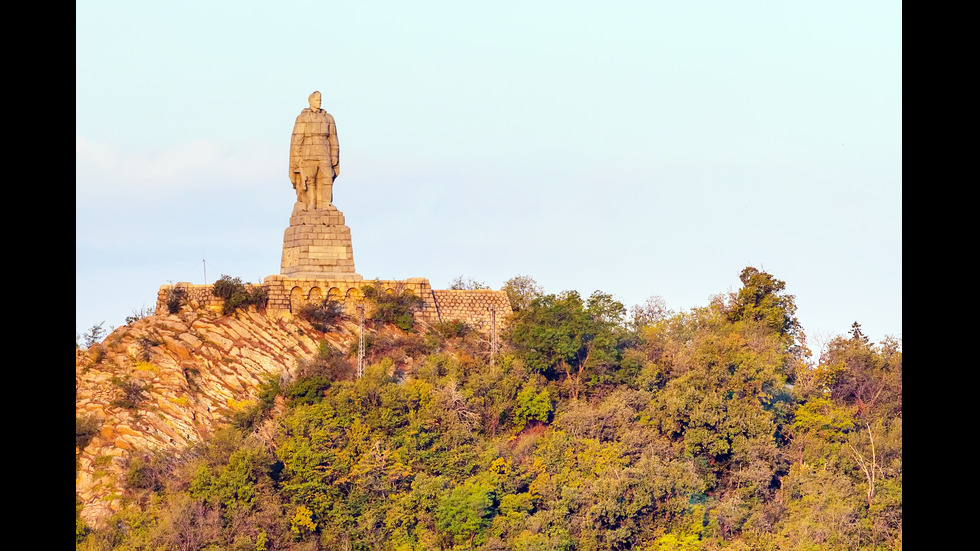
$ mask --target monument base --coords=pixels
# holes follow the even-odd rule
[[[290,226],[284,231],[283,249],[281,263],[281,274],[292,278],[315,279],[361,280],[361,276],[355,273],[350,229],[346,226],[343,213],[331,204],[326,208],[307,210],[302,203],[296,202],[290,220]]]

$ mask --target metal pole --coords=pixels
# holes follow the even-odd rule
[[[487,307],[490,314],[491,331],[490,350],[490,366],[492,369],[495,365],[495,357],[497,346],[496,312],[495,307]]]
[[[359,314],[359,333],[358,356],[357,376],[360,378],[363,376],[364,346],[363,326],[364,320],[364,305],[362,301],[356,306]]]

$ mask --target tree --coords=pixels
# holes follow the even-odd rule
[[[543,289],[531,276],[519,275],[506,281],[501,290],[506,293],[511,306],[514,311],[518,311],[528,307],[534,299],[540,297],[543,293]]]
[[[486,481],[476,479],[471,479],[454,488],[448,495],[444,495],[440,501],[436,511],[437,527],[453,536],[454,541],[459,544],[468,541],[470,545],[481,542],[475,540],[490,524],[497,502],[496,490]]]
[[[839,336],[832,340],[821,357],[816,372],[816,379],[819,386],[828,391],[834,401],[856,407],[858,418],[877,419],[902,415],[902,354],[899,342],[892,338],[886,338],[879,346],[875,346],[861,331],[860,326],[856,321],[850,330],[851,338]]]
[[[614,366],[620,355],[618,348],[625,311],[624,306],[610,295],[596,291],[585,303],[576,291],[568,291],[558,295],[545,295],[532,300],[530,306],[518,312],[511,335],[512,342],[526,353],[529,364],[548,375],[556,375],[555,371],[565,374],[565,381],[572,386],[572,397],[578,399],[583,373],[588,369],[601,370]]]
[[[85,348],[90,348],[94,345],[100,343],[105,336],[105,331],[103,327],[104,321],[100,323],[93,325],[87,332],[83,334],[84,344],[85,342]]]
[[[643,327],[669,317],[673,313],[666,307],[666,303],[662,296],[654,295],[647,298],[642,305],[634,305],[630,310],[631,319],[630,323],[632,330],[637,330]]]
[[[744,286],[737,292],[729,295],[728,316],[730,321],[735,322],[746,320],[761,322],[784,335],[795,337],[799,328],[799,323],[795,315],[796,311],[795,296],[784,294],[786,283],[770,275],[753,267],[746,267],[739,276]]]

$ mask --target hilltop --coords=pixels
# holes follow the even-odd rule
[[[76,352],[76,494],[80,500],[75,541],[81,549],[803,549],[902,549],[902,353],[898,341],[870,342],[858,326],[829,342],[820,358],[812,358],[785,283],[760,270],[745,268],[742,288],[689,312],[671,312],[654,303],[630,312],[608,294],[545,293],[526,277],[520,293],[509,293],[515,311],[502,319],[498,349],[491,354],[492,334],[459,320],[403,323],[385,307],[407,294],[373,294],[365,323],[364,370],[357,372],[358,318],[335,307],[327,321],[246,306],[224,315],[214,307],[185,305],[175,314],[149,316],[114,331],[98,346]]]

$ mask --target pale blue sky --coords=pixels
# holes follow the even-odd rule
[[[707,304],[712,295],[738,289],[740,269],[753,264],[784,280],[797,299],[801,323],[814,341],[845,332],[856,319],[873,339],[902,335],[902,96],[901,3],[892,2],[492,2],[187,2],[149,3],[89,1],[76,3],[76,332],[104,320],[107,327],[121,325],[134,308],[153,305],[160,284],[181,281],[204,283],[203,258],[209,283],[226,273],[253,282],[278,272],[283,234],[295,196],[287,178],[288,141],[294,120],[312,90],[323,92],[323,105],[338,121],[342,172],[335,185],[335,200],[352,230],[356,268],[366,279],[426,277],[439,289],[461,274],[497,287],[516,274],[530,274],[550,292],[604,290],[630,306],[658,294],[676,311]]]

